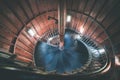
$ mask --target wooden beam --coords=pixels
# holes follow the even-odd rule
[[[66,0],[59,0],[58,9],[58,27],[60,40],[59,48],[62,49],[64,45],[64,36],[66,23]]]

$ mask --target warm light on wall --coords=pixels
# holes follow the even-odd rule
[[[82,26],[80,29],[80,33],[83,33],[84,32],[84,28]]]
[[[34,29],[33,28],[29,28],[27,31],[28,34],[33,37],[34,35],[35,37],[35,33],[36,34]]]
[[[108,72],[110,70],[111,66],[111,61],[108,66],[101,72],[102,74]]]
[[[67,22],[70,22],[72,17],[70,16],[72,15],[68,15],[67,18]]]
[[[119,66],[120,66],[120,61],[119,57],[115,56],[115,64]]]

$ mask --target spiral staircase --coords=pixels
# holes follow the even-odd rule
[[[119,37],[120,30],[119,26],[120,26],[120,0],[75,0],[77,1],[71,0],[10,0],[12,1],[6,0],[1,0],[0,3],[0,79],[7,80],[11,79],[12,80],[119,80],[120,70],[120,49],[119,51],[120,45],[120,35]]]

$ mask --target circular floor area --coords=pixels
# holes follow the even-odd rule
[[[45,71],[53,71],[53,70],[60,74],[67,72],[68,73],[73,71],[79,68],[80,68],[88,61],[89,55],[88,51],[86,47],[81,41],[74,38],[75,34],[72,34],[75,32],[68,30],[66,30],[64,38],[64,49],[62,50],[59,49],[59,47],[56,47],[54,46],[41,41],[38,42],[36,46],[34,55],[35,63],[37,67],[41,67],[44,68]]]

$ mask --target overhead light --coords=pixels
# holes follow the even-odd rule
[[[47,40],[51,41],[53,38],[54,37],[51,37]]]
[[[79,39],[80,41],[81,37],[78,33],[76,36],[75,34],[75,39]]]
[[[27,31],[29,35],[33,37],[33,35],[34,37],[36,33],[35,32],[33,28],[29,28]]]
[[[47,43],[51,43],[50,42],[53,38],[54,37],[50,37],[47,42]]]
[[[84,32],[84,28],[82,26],[80,29],[80,33],[83,33]]]
[[[72,17],[70,16],[72,15],[68,15],[67,18],[67,22],[70,22]]]
[[[94,57],[96,57],[96,58],[100,56],[100,54],[97,49],[90,48],[91,52],[92,52]]]
[[[98,51],[97,51],[95,52],[94,52],[93,56],[95,57],[99,57],[100,55]]]
[[[100,53],[105,53],[105,49],[103,48],[98,50]]]

